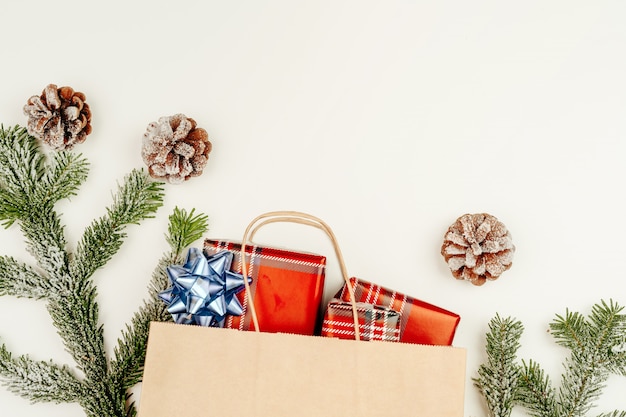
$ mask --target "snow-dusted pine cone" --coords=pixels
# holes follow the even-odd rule
[[[467,280],[476,285],[482,285],[488,280],[495,280],[505,271],[511,267],[515,247],[512,242],[511,236],[505,225],[492,215],[482,213],[478,214],[466,214],[457,219],[449,228],[445,236],[441,251],[454,277],[461,280]]]
[[[85,95],[79,92],[75,92],[72,88],[67,86],[59,88],[53,84],[48,84],[40,96],[32,96],[24,107],[24,113],[28,116],[27,129],[29,134],[43,141],[55,150],[71,149],[74,145],[85,141],[86,137],[91,131],[91,113],[88,105],[85,101]]]
[[[203,170],[207,164],[212,145],[205,130],[201,128],[196,128],[196,122],[182,114],[177,114],[169,117],[162,117],[157,121],[149,124],[143,138],[142,157],[149,169],[149,174],[154,178],[172,183],[180,183],[192,177],[201,175]]]

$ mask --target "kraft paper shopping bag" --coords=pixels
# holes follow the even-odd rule
[[[255,331],[243,331],[167,323],[151,323],[139,408],[139,417],[213,416],[300,417],[338,416],[347,417],[400,416],[433,417],[463,417],[466,352],[462,348],[360,340],[357,306],[352,287],[348,287],[353,311],[355,340],[280,333],[265,333],[259,327],[253,303],[249,306]],[[242,253],[245,253],[246,242],[258,227],[271,222],[288,221],[317,227],[327,233],[333,243],[345,284],[350,286],[349,277],[336,239],[331,229],[320,219],[300,212],[270,212],[255,218],[247,228],[242,241]],[[244,262],[243,275],[248,276]],[[251,290],[246,283],[248,298]]]
[[[466,350],[447,346],[432,346],[376,341],[358,341],[323,337],[243,331],[166,323],[152,323],[139,408],[139,417],[217,416],[222,417],[254,416],[259,417],[320,417],[324,416],[361,417],[386,416],[436,417],[463,417]]]

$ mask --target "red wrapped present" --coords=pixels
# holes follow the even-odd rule
[[[399,342],[400,337],[400,315],[397,311],[383,307],[365,303],[356,303],[359,324],[360,340],[367,341],[373,340]],[[348,302],[337,299],[332,299],[329,303],[324,316],[321,332],[321,336],[345,339],[355,339],[355,334],[352,304]]]
[[[247,274],[252,278],[251,288],[260,330],[264,332],[277,332],[313,335],[321,309],[325,271],[326,257],[316,254],[296,252],[267,247],[252,245],[246,245]],[[234,242],[206,239],[204,243],[204,252],[209,256],[225,250],[231,251],[235,255],[230,270],[238,273],[242,273],[241,256],[241,245]],[[242,330],[255,330],[249,313],[245,289],[236,295],[243,306],[243,316],[226,316],[224,327]]]
[[[356,301],[380,306],[392,309],[400,313],[400,342],[434,345],[451,345],[460,319],[459,315],[425,302],[368,282],[352,277],[350,281],[354,291]],[[349,290],[344,286],[337,297],[344,301],[350,301]]]

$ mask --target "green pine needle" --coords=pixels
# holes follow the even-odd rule
[[[488,362],[480,366],[478,372],[479,377],[473,379],[475,385],[481,392],[486,401],[490,417],[510,417],[517,396],[520,373],[520,366],[515,363],[516,353],[520,345],[519,341],[523,332],[523,326],[520,321],[510,318],[502,319],[498,314],[490,321],[486,346]]]
[[[96,287],[92,279],[93,273],[106,264],[121,247],[126,236],[126,228],[154,216],[162,204],[164,191],[162,183],[152,181],[144,170],[133,170],[124,178],[105,213],[86,228],[74,252],[70,251],[64,235],[64,228],[53,206],[60,200],[74,196],[87,177],[89,164],[82,156],[69,152],[51,153],[49,160],[40,149],[36,140],[26,133],[26,129],[17,126],[9,129],[0,128],[0,224],[7,227],[17,223],[26,240],[26,247],[36,260],[36,268],[8,256],[0,256],[0,295],[44,300],[55,327],[66,349],[74,360],[79,377],[66,365],[34,361],[26,355],[13,356],[4,345],[0,345],[0,378],[11,391],[33,401],[78,402],[89,417],[125,417],[137,415],[129,390],[141,380],[150,321],[171,321],[164,302],[159,301],[158,293],[169,285],[165,268],[173,263],[181,263],[183,249],[201,237],[207,229],[207,216],[176,208],[170,218],[166,240],[171,248],[159,260],[150,283],[148,296],[122,334],[111,360],[106,355],[103,328],[100,322]]]
[[[86,395],[85,388],[67,366],[59,366],[52,362],[34,361],[27,356],[13,357],[3,344],[0,348],[0,375],[6,379],[5,384],[10,391],[29,399],[33,402],[77,402]]]
[[[27,133],[25,128],[17,126],[7,129],[0,125],[0,198],[0,220],[4,226],[8,227],[31,211],[32,204],[38,207],[39,203],[34,197],[38,182],[45,171],[45,156],[41,153],[36,140]]]
[[[89,163],[80,154],[76,154],[68,151],[62,151],[54,154],[51,161],[50,168],[40,177],[35,190],[37,200],[50,206],[60,200],[76,195],[78,189],[87,178],[89,170]]]
[[[20,297],[39,299],[43,299],[48,297],[54,292],[49,281],[46,276],[40,274],[33,268],[25,264],[19,263],[16,259],[6,256],[0,256],[0,286],[0,296],[5,295]]]
[[[622,411],[614,410],[613,412],[607,413],[603,413],[597,416],[600,417],[626,417],[626,411]]]
[[[511,354],[517,351],[520,329],[509,326],[502,326],[502,321],[497,315],[491,322],[487,342],[488,363],[481,366],[478,371],[479,375],[475,382],[486,402],[491,416],[506,416],[502,411],[510,412],[510,404],[522,406],[533,417],[583,417],[588,415],[601,395],[610,374],[626,375],[626,315],[622,314],[623,308],[612,301],[607,302],[603,301],[593,306],[591,314],[587,317],[579,313],[566,310],[565,315],[556,315],[556,319],[549,326],[557,344],[570,349],[570,356],[564,360],[564,372],[561,376],[559,389],[554,389],[551,380],[538,363],[532,360],[515,363]],[[600,414],[601,417],[626,417],[626,411],[615,410],[609,413]],[[501,375],[511,375],[521,369],[518,379],[506,379]],[[495,393],[516,391],[511,402],[511,396],[495,395]],[[507,351],[508,355],[500,354]]]
[[[73,276],[82,279],[88,278],[99,268],[106,264],[110,259],[120,248],[126,236],[125,227],[131,224],[138,224],[140,220],[151,218],[162,204],[163,194],[163,184],[151,181],[144,170],[134,170],[126,176],[123,184],[119,186],[118,191],[113,200],[113,204],[107,209],[106,214],[92,223],[85,231],[82,238],[77,247],[74,261],[71,266],[71,272]]]
[[[205,214],[194,215],[194,208],[188,214],[186,210],[175,207],[173,212],[169,217],[168,233],[165,240],[170,244],[170,252],[165,254],[158,263],[151,280],[149,298],[134,316],[131,323],[123,334],[115,351],[115,359],[112,363],[113,379],[119,380],[122,385],[129,388],[141,381],[146,349],[150,321],[172,321],[171,316],[167,311],[167,306],[158,297],[158,293],[166,289],[169,285],[166,270],[167,266],[174,264],[182,264],[183,260],[181,255],[184,248],[192,244],[204,235],[208,229],[208,218]]]
[[[542,417],[557,417],[561,415],[558,412],[560,408],[555,397],[555,392],[548,377],[538,363],[532,360],[527,361],[522,361],[523,370],[520,377],[517,403],[527,409],[531,416]]]
[[[193,209],[188,213],[184,210],[175,207],[173,213],[169,218],[170,222],[166,239],[174,253],[178,256],[182,253],[183,249],[189,246],[203,235],[207,231],[208,217],[203,214],[194,215],[195,210]]]

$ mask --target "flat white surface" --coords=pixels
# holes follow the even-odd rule
[[[210,237],[239,239],[248,221],[264,211],[282,209],[304,210],[323,218],[334,228],[351,274],[406,293],[462,315],[454,345],[468,348],[465,416],[487,415],[471,380],[484,357],[484,337],[488,322],[496,313],[518,317],[526,325],[519,357],[538,360],[558,385],[566,350],[557,346],[546,331],[555,314],[569,309],[587,313],[595,302],[611,298],[626,305],[623,281],[626,227],[623,181],[626,177],[626,3],[619,1],[322,1],[239,1],[2,2],[1,11],[0,121],[6,126],[26,123],[21,106],[47,84],[68,85],[85,93],[93,113],[93,132],[79,149],[91,162],[91,175],[78,196],[58,205],[71,246],[91,220],[103,214],[118,181],[132,168],[144,166],[140,156],[141,138],[147,124],[165,115],[183,112],[208,131],[214,147],[205,174],[182,185],[167,186],[164,206],[155,218],[129,228],[127,241],[116,257],[95,275],[108,351],[146,293],[146,285],[158,258],[167,248],[163,236],[173,206],[200,210],[210,216]],[[445,230],[460,214],[479,212],[492,213],[508,226],[517,248],[513,266],[497,280],[480,287],[454,280],[439,252]],[[14,353],[72,364],[41,302],[3,297],[0,302],[0,337]],[[330,245],[318,231],[276,224],[259,233],[258,242],[328,254],[328,295],[341,285]],[[2,415],[23,416],[82,416],[78,405],[31,404],[1,388]],[[17,227],[0,231],[0,252],[32,263]],[[625,406],[626,380],[612,377],[596,412]]]

